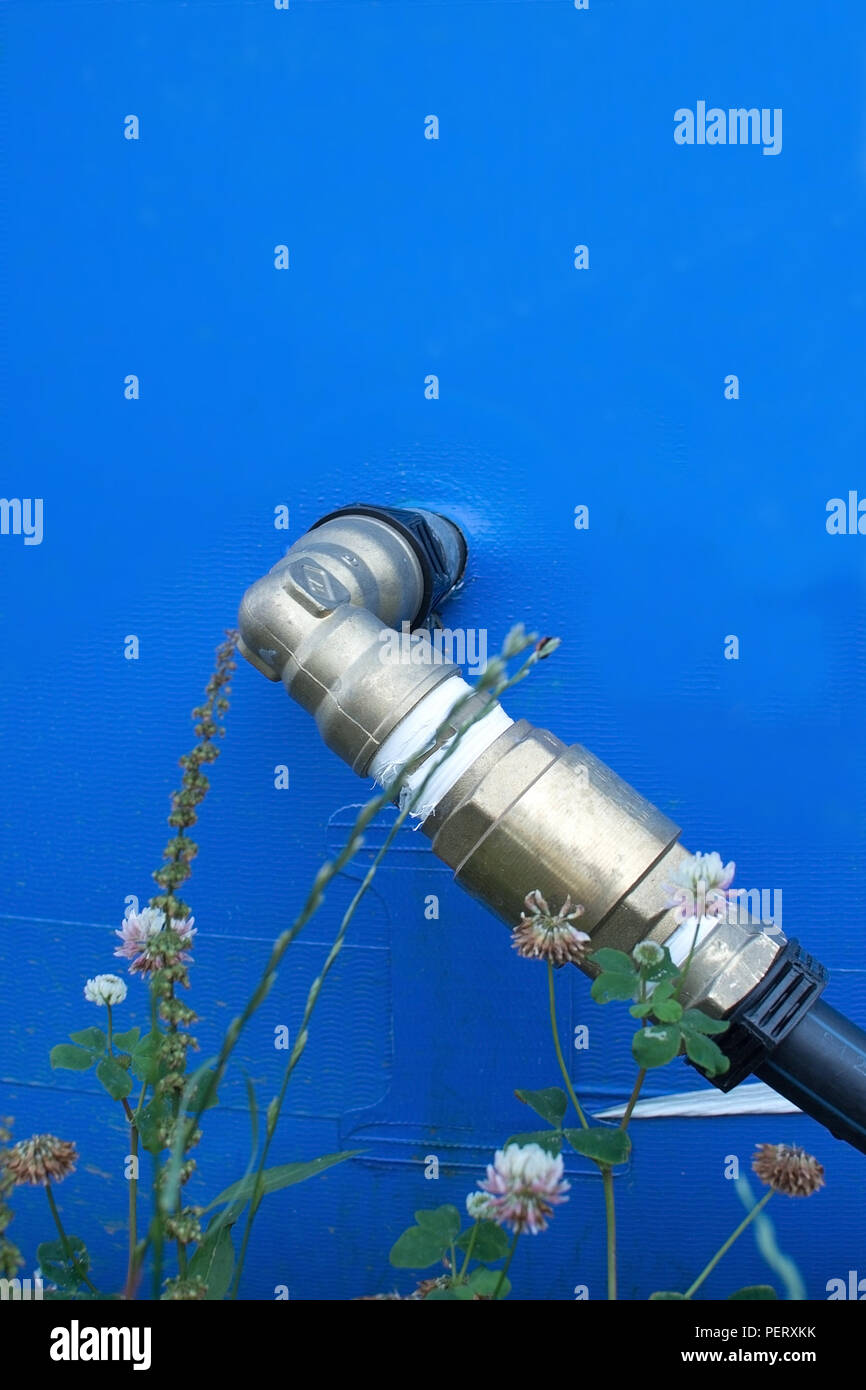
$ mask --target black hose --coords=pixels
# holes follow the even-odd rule
[[[832,1134],[866,1153],[866,1033],[819,999],[775,1048],[754,1074],[829,1129]]]

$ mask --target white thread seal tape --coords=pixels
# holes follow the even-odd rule
[[[399,804],[401,811],[412,800],[421,785],[429,778],[421,800],[410,813],[419,824],[430,815],[463,774],[513,722],[497,702],[464,733],[456,750],[446,758],[454,739],[449,739],[408,777],[401,788]],[[457,675],[444,681],[425,697],[396,727],[382,745],[371,766],[371,772],[377,783],[386,788],[393,783],[407,765],[434,742],[437,731],[449,718],[457,704],[472,692],[472,687]]]

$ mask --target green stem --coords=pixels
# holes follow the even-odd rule
[[[130,1145],[133,1162],[132,1174],[129,1180],[130,1187],[129,1196],[129,1248],[127,1277],[124,1296],[128,1301],[134,1298],[138,1259],[137,1242],[137,1194],[138,1182],[137,1177],[139,1142],[138,1131],[134,1119],[130,1126]]]
[[[515,1231],[508,1254],[493,1295],[493,1301],[497,1301],[498,1299],[513,1258],[519,1236],[519,1231]]]
[[[46,1196],[59,1234],[65,1258],[70,1265],[73,1263],[73,1255],[70,1243],[63,1227],[56,1204],[50,1183],[46,1182],[45,1187]]]
[[[180,1277],[185,1277],[187,1269],[187,1254],[185,1244],[178,1238],[176,1242],[178,1271]],[[181,1097],[177,1091],[173,1091],[171,1097],[173,1120],[176,1126],[180,1115]],[[172,1017],[168,1024],[166,1037],[176,1036],[179,1032],[176,1019]],[[176,997],[174,980],[169,983],[167,995],[169,1002],[173,1002]],[[165,912],[165,929],[172,931],[173,918],[170,912]],[[182,1200],[179,1191],[175,1205],[175,1215],[180,1216],[182,1209]]]
[[[647,1074],[646,1068],[641,1068],[638,1072],[634,1086],[628,1101],[627,1106],[619,1126],[622,1131],[626,1130],[631,1119],[633,1111],[638,1099],[642,1086]]]
[[[470,692],[459,700],[436,734],[435,747],[450,739],[444,758],[433,765],[398,815],[347,909],[321,972],[311,986],[296,1040],[287,1063],[275,1105],[269,1107],[265,1138],[258,1165],[232,1288],[232,1298],[237,1299],[251,1231],[261,1200],[261,1179],[290,1078],[308,1040],[308,1025],[325,979],[341,950],[346,933],[357,908],[372,882],[380,864],[401,827],[423,797],[426,786],[439,767],[453,755],[464,736],[488,711],[484,707],[461,726],[454,718],[476,692]],[[334,861],[323,866],[317,875],[302,913],[290,929],[277,940],[263,978],[240,1018],[235,1020],[227,1032],[217,1064],[199,1102],[200,1107],[192,1123],[196,1122],[223,1073],[241,1028],[273,983],[273,969],[305,923],[316,911],[323,897],[322,890],[360,847],[362,830],[385,804],[395,800],[406,779],[424,759],[417,759],[405,767],[395,781],[361,810],[346,845]],[[497,697],[524,677],[540,657],[536,648],[512,677],[496,681],[492,691]],[[484,688],[483,676],[476,690]]]
[[[75,1258],[69,1240],[62,1223],[50,1183],[46,1182],[44,1186],[48,1202],[60,1239],[65,1258],[70,1267],[70,1272],[75,1274]],[[82,1273],[80,1277],[85,1284],[94,1292],[98,1292],[86,1274]]]
[[[164,1243],[162,1231],[163,1214],[160,1207],[162,1165],[160,1155],[155,1153],[151,1158],[151,1168],[152,1174],[151,1185],[153,1208],[153,1213],[149,1226],[147,1238],[152,1246],[152,1301],[159,1301],[161,1297],[164,1253]]]
[[[768,1202],[773,1194],[772,1188],[755,1206],[716,1253],[686,1292],[683,1298],[690,1299],[738,1238]]]
[[[164,1249],[164,1243],[162,1235],[162,1214],[160,1206],[160,1182],[162,1170],[161,1154],[153,1154],[151,1163],[152,1175],[151,1187],[154,1216],[149,1224],[147,1239],[152,1245],[153,1249],[152,1278],[152,1301],[160,1301],[162,1280]],[[151,1023],[151,1033],[159,1033],[158,1007],[156,994],[151,982],[149,996]],[[154,1083],[153,1101],[157,1095],[157,1084]]]
[[[159,1301],[162,1293],[162,1280],[164,1253],[164,1240],[161,1214],[157,1211],[150,1224],[149,1238],[153,1248],[152,1283],[152,1301]],[[154,1159],[154,1188],[158,1190],[158,1181],[160,1166],[157,1159]]]
[[[112,1045],[113,1031],[111,1005],[106,1002],[107,1018],[107,1053],[109,1057],[113,1057]],[[126,1098],[122,1096],[121,1100],[126,1116],[131,1125],[134,1124],[134,1116]]]
[[[452,1286],[457,1280],[457,1259],[455,1246],[453,1241],[450,1246],[450,1267],[451,1269],[450,1282]]]
[[[474,1248],[480,1224],[477,1220],[473,1226],[469,1242],[463,1263],[458,1276],[457,1282],[462,1283],[465,1277],[467,1270]]]
[[[678,1001],[683,987],[685,983],[697,947],[702,918],[700,916],[696,918],[696,924],[690,948],[684,963],[680,968],[680,976],[672,996],[673,1001]]]
[[[569,1095],[577,1113],[582,1128],[589,1129],[588,1123],[576,1095],[564,1061],[559,1038],[556,1014],[554,976],[553,964],[548,960],[547,964],[550,1019],[553,1038],[558,1063]]]
[[[610,1166],[605,1165],[601,1168],[604,1188],[606,1219],[607,1277],[607,1296],[609,1301],[617,1301],[616,1225],[613,1180],[613,1173]]]

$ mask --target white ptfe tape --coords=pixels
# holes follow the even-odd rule
[[[695,916],[691,916],[678,926],[665,943],[670,953],[671,959],[676,966],[683,964],[694,947],[696,949],[703,941],[719,924],[719,918],[706,916],[702,917],[699,925]]]
[[[429,778],[421,800],[410,813],[419,823],[427,817],[468,768],[513,722],[497,702],[491,706],[491,710],[464,733],[456,750],[445,758],[453,739],[446,742],[406,779],[400,793],[400,808],[411,802],[423,782]],[[445,723],[459,701],[471,693],[472,688],[458,676],[452,676],[435,688],[397,726],[382,745],[371,766],[372,775],[381,786],[388,787],[410,761],[424,751],[434,741],[438,728]]]

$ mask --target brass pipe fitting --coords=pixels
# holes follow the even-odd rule
[[[770,933],[737,902],[735,913],[680,922],[670,889],[687,857],[676,825],[579,744],[568,747],[551,733],[509,718],[496,701],[464,684],[455,665],[436,652],[423,625],[433,607],[460,581],[466,557],[465,541],[455,524],[431,512],[392,510],[359,505],[323,517],[242,599],[239,622],[241,654],[314,716],[325,743],[357,772],[389,786],[406,769],[401,798],[408,795],[436,855],[452,868],[457,883],[512,927],[518,924],[527,894],[538,889],[556,913],[568,898],[585,909],[580,924],[589,933],[593,950],[608,946],[627,952],[647,937],[668,946],[677,965],[690,958],[680,1000],[732,1023],[722,1036],[731,1069],[714,1083],[726,1090],[754,1071],[845,1140],[866,1151],[866,1035],[819,1001],[827,971],[775,928]],[[453,737],[436,740],[460,700],[460,722],[475,721],[452,751]],[[413,659],[394,661],[385,654],[406,626],[412,628]],[[413,797],[423,782],[425,801]]]
[[[679,926],[669,889],[678,864],[690,856],[678,842],[679,828],[583,746],[567,747],[552,734],[519,720],[500,736],[459,780],[422,825],[436,854],[452,868],[457,883],[512,927],[518,922],[527,892],[537,888],[555,911],[568,897],[585,908],[579,926],[592,936],[592,950],[605,946],[628,952],[647,937],[665,945]],[[683,992],[684,1000],[721,1017],[763,977],[783,943],[781,935],[769,936],[749,916],[744,922],[739,914],[736,923],[721,920],[696,950]]]

